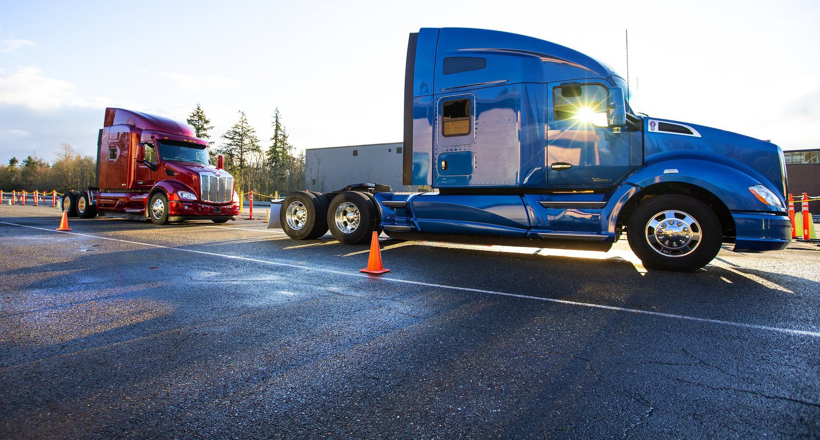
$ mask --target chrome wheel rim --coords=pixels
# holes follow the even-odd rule
[[[286,222],[291,230],[300,230],[304,228],[308,219],[308,214],[306,206],[299,201],[294,201],[288,205],[286,212]]]
[[[151,207],[151,211],[152,215],[155,219],[160,220],[164,214],[165,208],[164,202],[159,198],[154,201]]]
[[[83,212],[85,211],[86,206],[85,199],[82,197],[78,197],[78,205],[77,207],[78,211]]]
[[[689,255],[697,249],[702,239],[702,230],[697,221],[690,214],[676,210],[666,210],[651,217],[647,223],[645,230],[645,236],[650,247],[660,254],[667,257],[683,257]]]
[[[348,234],[352,233],[358,229],[361,221],[361,214],[359,208],[354,204],[350,202],[344,202],[338,206],[334,214],[335,224],[338,230],[343,233]]]
[[[69,211],[71,208],[71,202],[70,197],[65,197],[63,201],[63,205],[64,211]]]

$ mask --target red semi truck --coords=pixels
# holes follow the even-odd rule
[[[161,225],[170,222],[194,219],[209,219],[218,224],[235,219],[240,212],[232,175],[223,169],[221,156],[217,166],[210,165],[206,141],[198,139],[190,126],[158,116],[117,108],[106,108],[104,128],[99,131],[97,158],[97,186],[83,191],[69,191],[62,197],[62,207],[70,217],[92,218],[98,215],[109,217],[123,217],[136,220],[151,220],[154,224]]]

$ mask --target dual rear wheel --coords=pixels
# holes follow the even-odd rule
[[[340,242],[346,244],[359,244],[367,241],[376,229],[378,222],[375,205],[368,196],[360,192],[348,191],[339,194],[331,201],[326,215],[328,226],[332,235]]]
[[[97,213],[96,206],[91,203],[91,198],[90,194],[86,191],[81,191],[76,197],[76,209],[77,215],[81,218],[92,218],[96,217]]]
[[[314,239],[321,237],[329,230],[335,239],[345,244],[358,244],[368,240],[372,232],[377,229],[378,219],[376,206],[370,197],[361,192],[345,191],[335,196],[332,200],[328,201],[327,196],[314,192],[294,192],[287,196],[280,211],[280,222],[285,233],[290,237],[297,240]]]
[[[91,203],[91,197],[88,191],[75,192],[71,191],[67,191],[63,196],[61,201],[63,210],[67,212],[67,217],[93,218],[96,217],[97,213],[96,206]]]
[[[77,209],[76,205],[77,201],[77,194],[71,191],[67,191],[62,197],[61,204],[62,210],[66,212],[68,217],[77,217]]]

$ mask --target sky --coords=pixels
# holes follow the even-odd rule
[[[301,149],[401,141],[405,58],[408,34],[422,27],[473,27],[513,32],[563,44],[602,61],[627,77],[625,30],[629,36],[629,76],[634,108],[651,116],[711,126],[775,142],[785,150],[820,148],[820,0],[647,2],[641,1],[390,1],[152,1],[137,2],[0,0],[0,163],[34,154],[52,163],[64,142],[83,155],[95,156],[97,132],[102,126],[105,107],[123,107],[183,121],[199,102],[215,126],[210,135],[217,146],[243,110],[266,149],[270,142],[273,111],[278,107],[292,144]]]

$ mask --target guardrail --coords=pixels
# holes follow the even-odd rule
[[[29,192],[24,190],[7,192],[0,190],[0,204],[6,204],[13,205],[17,204],[26,205],[31,198],[33,206],[39,206],[40,203],[46,204],[49,197],[51,198],[51,207],[56,207],[57,201],[57,195],[61,196],[65,194],[56,192],[56,190],[48,191],[42,191],[36,190],[33,192]]]

